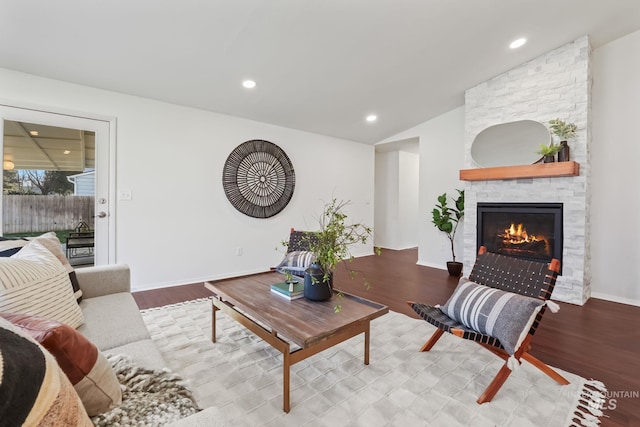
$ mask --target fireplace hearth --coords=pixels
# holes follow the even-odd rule
[[[560,260],[562,265],[563,233],[563,203],[477,203],[477,248],[484,246],[491,252],[537,261],[547,262],[554,258]]]

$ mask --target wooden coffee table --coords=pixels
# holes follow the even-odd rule
[[[283,354],[283,411],[290,412],[290,366],[352,337],[364,333],[364,364],[369,365],[370,321],[387,313],[389,307],[346,293],[341,301],[342,311],[335,314],[336,297],[324,302],[315,302],[302,298],[290,301],[274,294],[270,291],[270,285],[284,281],[284,276],[277,273],[266,273],[238,278],[205,283],[205,287],[216,295],[212,300],[212,341],[216,343],[216,311],[221,310],[250,330]],[[291,344],[295,344],[298,348],[291,350]]]

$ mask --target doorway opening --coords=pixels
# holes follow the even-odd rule
[[[374,222],[374,246],[388,249],[399,250],[417,247],[419,242],[418,236],[419,222],[419,139],[418,137],[375,145]]]

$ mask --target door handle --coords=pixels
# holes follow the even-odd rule
[[[103,211],[100,212],[94,217],[103,218],[107,217],[107,213]]]

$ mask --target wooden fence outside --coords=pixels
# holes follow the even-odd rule
[[[75,229],[81,221],[86,222],[93,229],[94,203],[94,196],[30,195],[3,195],[3,203],[2,207],[3,215],[3,227],[2,231],[4,234],[17,233],[54,231]]]

